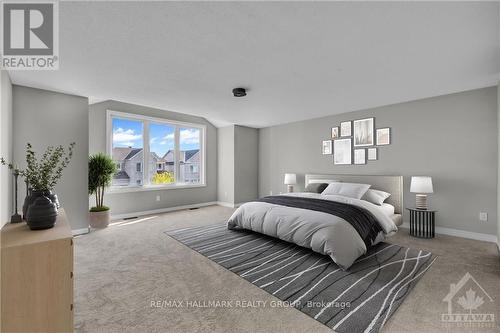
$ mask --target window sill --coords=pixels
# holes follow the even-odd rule
[[[106,194],[115,194],[124,193],[137,192],[150,191],[173,190],[178,189],[197,188],[206,187],[206,184],[180,184],[178,185],[168,185],[158,186],[150,185],[146,186],[128,187],[122,187],[124,188],[116,187],[112,187],[107,190]]]

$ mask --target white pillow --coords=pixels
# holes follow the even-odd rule
[[[391,196],[391,194],[383,191],[371,189],[369,189],[364,195],[361,199],[380,206],[384,203],[385,200]]]
[[[367,192],[371,185],[367,184],[347,183],[330,183],[328,186],[321,194],[326,195],[339,195],[352,198],[359,199]]]

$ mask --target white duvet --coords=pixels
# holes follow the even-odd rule
[[[316,252],[330,256],[335,263],[344,270],[349,268],[357,258],[366,253],[367,249],[365,243],[351,224],[339,217],[327,213],[260,202],[249,202],[240,206],[233,214],[228,222],[228,229],[248,229],[311,249]],[[313,193],[291,193],[285,195],[328,200],[354,205],[366,209],[373,214],[379,223],[383,231],[379,233],[372,245],[376,244],[397,231],[397,227],[389,216],[381,207],[366,201],[335,195],[324,195]]]

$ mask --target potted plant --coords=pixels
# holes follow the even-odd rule
[[[104,205],[104,198],[105,188],[111,184],[112,178],[116,171],[116,165],[110,156],[102,153],[98,153],[89,157],[88,176],[89,195],[95,195],[95,201],[96,205],[90,209],[89,218],[90,226],[94,228],[104,228],[108,226],[110,218],[109,207]]]
[[[50,228],[54,226],[57,216],[57,210],[59,207],[59,202],[57,196],[53,191],[57,183],[62,176],[62,172],[69,164],[73,154],[75,144],[74,142],[69,145],[67,150],[62,146],[55,147],[51,146],[47,147],[41,158],[38,159],[31,144],[27,142],[26,149],[26,157],[27,167],[23,170],[16,168],[12,163],[8,163],[1,157],[0,163],[7,166],[12,169],[25,179],[27,186],[27,195],[23,207],[23,215],[29,227],[33,230]]]

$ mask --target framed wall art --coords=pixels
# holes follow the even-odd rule
[[[368,148],[368,160],[376,160],[378,159],[378,155],[377,148]]]
[[[340,125],[340,136],[343,137],[348,137],[352,135],[352,130],[351,125],[352,127],[352,123],[351,121],[347,121],[345,122],[341,122]]]
[[[331,130],[331,137],[332,139],[336,139],[339,138],[339,127],[332,127]]]
[[[376,130],[377,140],[377,145],[389,145],[391,141],[390,134],[390,128],[381,128]]]
[[[366,164],[366,149],[355,149],[354,152],[354,164],[358,165],[361,164]]]
[[[374,144],[374,118],[367,118],[353,121],[354,133],[354,147],[358,147],[373,146]]]
[[[332,154],[332,141],[330,140],[326,140],[322,142],[322,151],[323,155],[328,155]]]
[[[337,165],[343,165],[352,164],[352,153],[351,140],[350,138],[348,139],[340,139],[334,140],[334,164]]]

